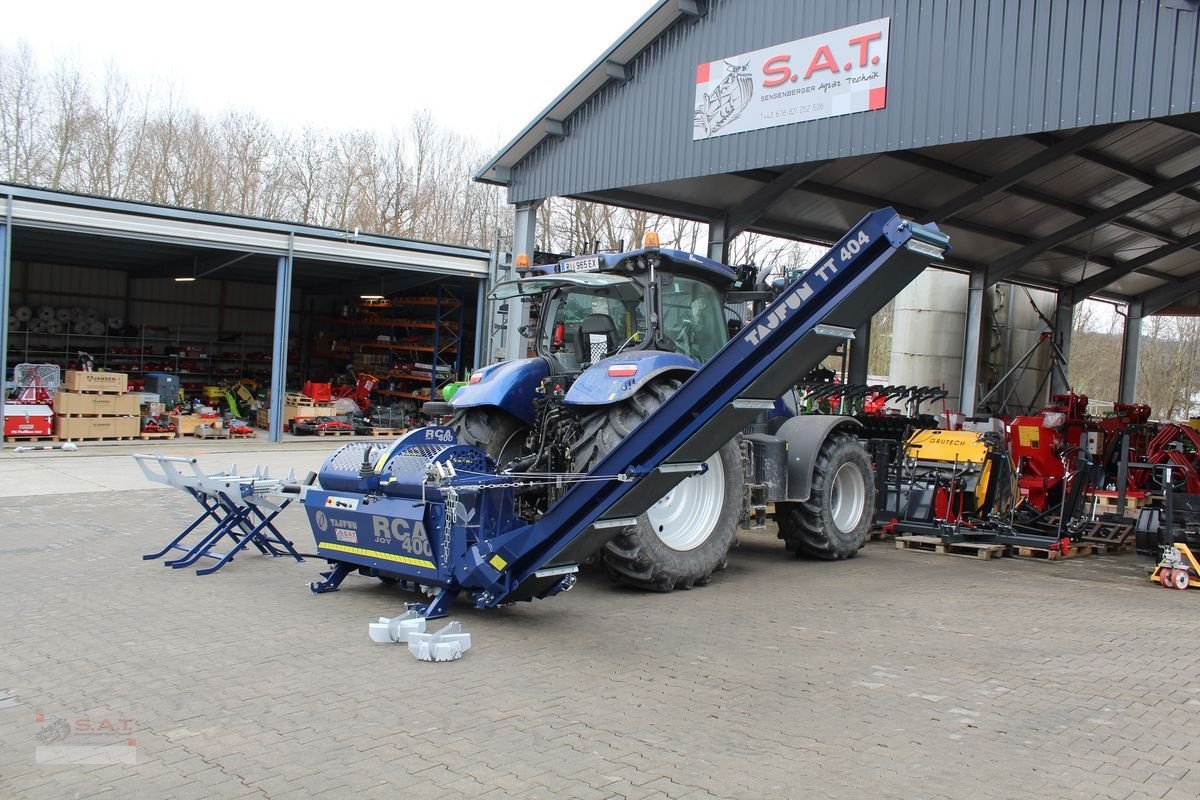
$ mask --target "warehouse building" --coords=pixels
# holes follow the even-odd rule
[[[343,392],[355,398],[348,372],[378,378],[368,395],[374,413],[396,425],[475,363],[485,287],[495,261],[487,251],[264,220],[4,185],[0,185],[4,206],[0,222],[0,352],[6,353],[5,389],[11,390],[18,364],[52,364],[64,370],[82,369],[89,359],[97,369],[128,374],[130,389],[144,388],[147,375],[176,374],[186,397],[219,400],[238,383],[254,386],[270,406],[259,413],[240,411],[269,425],[270,440],[279,441],[286,420],[286,391],[299,391],[306,382],[347,384]]]
[[[948,383],[965,413],[974,413],[1020,355],[993,340],[997,315],[1005,283],[1048,291],[1049,336],[1030,326],[1024,333],[1053,342],[1069,363],[1072,308],[1088,297],[1106,298],[1127,306],[1118,401],[1133,402],[1142,318],[1168,310],[1194,312],[1200,287],[1200,1],[1190,0],[945,2],[793,0],[661,0],[601,55],[478,173],[477,180],[506,186],[516,217],[514,253],[529,251],[538,207],[549,196],[578,198],[702,221],[709,226],[708,255],[722,261],[732,238],[747,230],[828,245],[873,208],[890,205],[907,217],[940,225],[951,236],[950,273],[926,274],[898,304],[897,321],[909,339],[892,343],[896,350],[927,356],[925,367],[893,358],[892,382]],[[849,356],[851,380],[865,381],[870,328],[864,325]],[[1068,386],[1064,370],[1054,370],[1047,385],[1057,393]],[[511,355],[522,350],[514,323],[506,335]]]

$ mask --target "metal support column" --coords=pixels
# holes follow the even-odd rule
[[[11,272],[12,196],[7,197],[5,214],[0,229],[0,442],[4,442],[4,407],[8,389],[7,379],[8,369],[8,339]]]
[[[1118,401],[1124,403],[1134,403],[1135,399],[1138,377],[1141,333],[1144,308],[1140,300],[1129,304],[1126,316],[1122,344],[1118,396]]]
[[[979,388],[979,370],[982,347],[984,304],[984,294],[986,286],[986,275],[981,272],[972,272],[969,278],[968,299],[966,313],[962,368],[961,393],[961,410],[968,418],[975,414]]]
[[[1049,383],[1051,396],[1070,392],[1069,375],[1069,363],[1071,339],[1072,334],[1074,305],[1071,293],[1067,291],[1058,291],[1054,320],[1054,341],[1058,345],[1062,360],[1061,370],[1053,367],[1054,359],[1059,355],[1052,352],[1050,378]],[[1040,401],[1041,397],[1034,399]]]
[[[708,220],[708,240],[707,257],[721,263],[727,263],[728,256],[727,227],[727,219],[723,217]]]
[[[488,287],[488,281],[481,280],[477,282],[476,317],[476,330],[472,362],[471,366],[472,371],[478,369],[483,363],[483,355],[489,339],[488,332],[484,327],[487,323],[486,308],[486,298]],[[460,380],[464,376],[456,376],[455,380]]]
[[[513,251],[514,263],[517,256],[523,254],[529,257],[531,266],[536,244],[536,214],[543,201],[537,200],[519,203],[514,206]],[[504,350],[504,360],[513,360],[525,357],[527,348],[525,338],[518,330],[528,322],[528,305],[516,298],[506,301],[508,310],[505,321]]]
[[[293,263],[291,244],[289,240],[289,253],[278,258],[275,308],[269,438],[271,442],[279,442],[283,431],[286,388],[288,349]]]
[[[851,384],[866,384],[868,380],[868,366],[871,343],[871,323],[867,322],[855,331],[855,338],[849,342],[850,352],[847,380]]]

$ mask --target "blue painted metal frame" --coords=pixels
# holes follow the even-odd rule
[[[269,438],[271,442],[280,442],[284,423],[283,417],[286,391],[287,366],[293,263],[289,239],[289,254],[278,258],[275,307]]]
[[[142,556],[142,560],[154,560],[163,557],[173,550],[182,551],[182,556],[164,561],[164,566],[179,569],[191,566],[203,558],[214,559],[216,563],[196,570],[196,575],[206,575],[217,571],[249,545],[253,545],[261,554],[273,557],[290,556],[299,562],[305,561],[294,547],[273,524],[273,520],[290,504],[292,498],[287,498],[268,514],[264,514],[257,506],[238,503],[222,493],[213,498],[188,487],[188,492],[203,509],[198,517],[160,551]],[[192,543],[184,546],[183,541],[198,529],[207,519],[217,523]],[[226,537],[233,546],[223,554],[212,550]]]

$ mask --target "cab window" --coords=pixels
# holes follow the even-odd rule
[[[726,343],[728,334],[721,298],[716,289],[710,285],[694,279],[680,276],[664,276],[662,298],[664,333],[673,340],[678,350],[702,362],[706,362]]]

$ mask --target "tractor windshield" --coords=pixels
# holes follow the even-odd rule
[[[662,286],[663,332],[674,341],[679,350],[703,363],[708,361],[727,342],[727,327],[720,295],[713,286],[691,278],[679,276],[664,275]]]
[[[606,287],[593,286],[561,289],[550,294],[542,310],[543,318],[539,343],[540,352],[554,356],[565,369],[574,370],[585,364],[594,363],[621,350],[636,346],[645,339],[646,329],[645,303],[640,285],[631,282]]]

